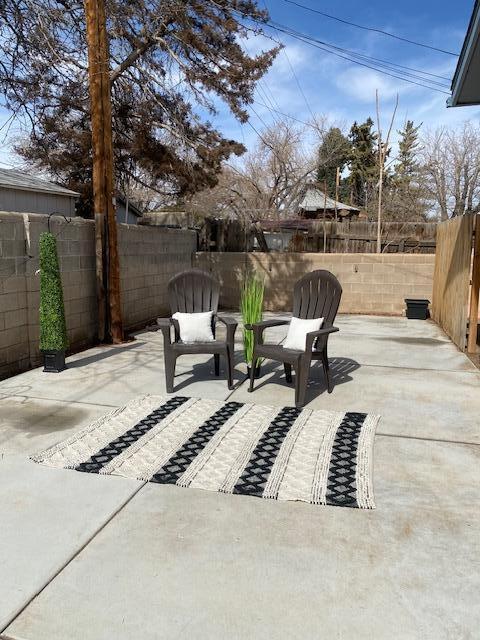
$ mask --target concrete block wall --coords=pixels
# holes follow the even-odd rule
[[[39,364],[41,360],[39,350],[39,317],[40,285],[38,255],[40,233],[48,228],[46,215],[0,213],[0,379]],[[190,231],[119,225],[119,243],[124,322],[127,329],[142,325],[167,311],[166,285],[171,275],[191,266],[192,254],[196,248],[196,235]],[[69,224],[63,218],[53,217],[50,225],[51,231],[56,235],[63,285],[67,326],[71,349],[77,350],[95,343],[97,323],[97,305],[96,300],[94,222],[74,217]]]
[[[266,286],[265,309],[271,311],[280,310],[291,311],[293,284],[304,274],[315,269],[327,269],[336,275],[342,284],[343,292],[340,313],[403,315],[405,306],[404,298],[413,297],[431,299],[433,286],[434,255],[411,254],[331,254],[305,253],[197,253],[195,257],[196,266],[216,274],[222,285],[221,304],[224,308],[237,309],[239,304],[239,289],[245,271],[255,271],[264,278]]]
[[[293,285],[305,272],[325,267],[340,278],[344,291],[340,311],[346,313],[403,314],[405,296],[431,298],[433,281],[434,256],[417,254],[376,254],[260,253],[196,253],[196,235],[193,231],[125,225],[119,225],[119,245],[124,324],[127,329],[137,328],[168,312],[166,289],[169,279],[177,273],[194,265],[214,273],[222,284],[221,307],[236,310],[239,306],[239,289],[245,270],[256,271],[265,278],[266,287],[265,310],[290,310]],[[38,245],[40,233],[48,229],[45,215],[0,213],[0,379],[39,364],[39,304]],[[63,218],[53,217],[51,221],[51,230],[57,237],[64,293],[67,324],[71,348],[77,350],[95,343],[97,316],[95,276],[94,222],[75,217],[69,224]]]
[[[119,245],[121,269],[121,284],[124,322],[126,327],[133,328],[142,325],[147,320],[166,315],[169,311],[166,292],[168,281],[177,273],[191,267],[193,253],[196,249],[196,233],[192,231],[133,225],[119,225]]]

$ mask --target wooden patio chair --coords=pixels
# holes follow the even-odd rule
[[[212,331],[215,341],[205,342],[185,343],[181,341],[179,322],[171,317],[157,319],[157,325],[163,334],[166,387],[168,393],[173,393],[176,360],[180,355],[193,354],[213,354],[215,375],[220,376],[220,355],[226,358],[227,368],[228,388],[233,389],[234,340],[237,323],[233,318],[217,315],[218,308],[220,285],[209,273],[196,269],[191,269],[180,273],[171,279],[168,284],[168,294],[171,316],[176,312],[187,313],[194,313],[212,311]],[[227,334],[225,340],[216,340],[216,324],[218,320],[226,326]],[[174,338],[172,342],[171,331],[172,325],[174,329]]]
[[[321,359],[329,393],[333,391],[329,368],[327,348],[329,335],[340,330],[333,325],[339,306],[342,293],[342,288],[337,278],[331,273],[325,270],[316,270],[302,277],[294,286],[293,299],[293,316],[304,319],[324,318],[324,322],[319,330],[307,334],[306,347],[304,351],[288,349],[276,344],[264,344],[263,335],[266,328],[288,324],[290,320],[267,320],[250,325],[246,328],[252,329],[254,334],[254,351],[251,369],[249,391],[254,389],[255,369],[258,358],[265,358],[284,363],[284,369],[287,382],[292,383],[292,366],[295,373],[295,404],[298,409],[304,405],[311,361]]]

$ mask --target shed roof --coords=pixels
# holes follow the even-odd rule
[[[457,65],[451,87],[452,95],[447,102],[447,106],[463,106],[480,104],[480,0],[476,0]]]
[[[21,170],[0,168],[0,187],[8,189],[13,189],[46,193],[73,197],[77,197],[81,194],[65,188],[38,177],[32,176]]]
[[[143,212],[128,198],[128,208],[129,212],[138,217],[143,217]],[[121,203],[126,209],[127,204],[127,200],[126,196],[118,192],[116,196],[117,203]]]
[[[325,200],[325,194],[319,189],[315,187],[308,187],[303,198],[299,204],[300,209],[307,211],[316,211],[325,207],[328,210],[341,210],[360,211],[359,208],[337,201],[327,196]]]

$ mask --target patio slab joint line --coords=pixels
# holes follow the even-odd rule
[[[425,441],[430,442],[449,444],[469,446],[480,446],[480,443],[476,442],[463,441],[459,441],[444,439],[424,437],[418,436],[414,436],[376,432],[376,436],[385,437],[404,439]]]
[[[127,505],[145,486],[149,482],[142,482],[138,488],[125,500],[120,505],[93,533],[80,548],[75,551],[67,560],[45,583],[34,595],[30,597],[26,603],[7,621],[6,625],[0,628],[0,640],[17,640],[9,636],[3,635],[3,633],[30,605],[71,563],[94,539]]]

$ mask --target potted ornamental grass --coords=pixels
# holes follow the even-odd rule
[[[56,239],[54,235],[49,232],[45,232],[40,235],[40,349],[44,358],[44,372],[59,372],[65,369],[65,351],[68,346],[62,286],[57,249]]]
[[[245,325],[253,324],[262,320],[263,314],[264,290],[264,282],[255,274],[246,276],[241,290],[240,309],[244,326],[243,330],[244,352],[247,365],[248,375],[250,375],[250,370],[252,365],[254,341],[253,331],[245,328]],[[259,358],[255,371],[255,377],[259,377],[260,373],[260,360]]]

